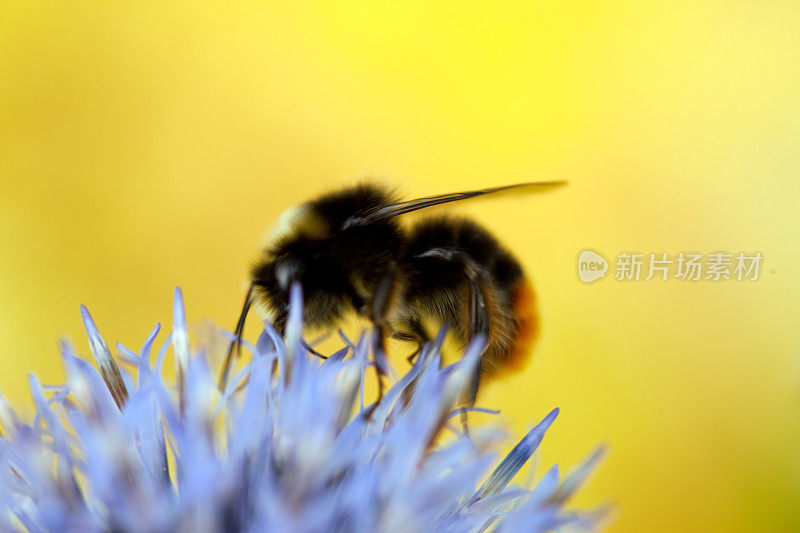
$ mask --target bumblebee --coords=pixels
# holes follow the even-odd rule
[[[286,211],[250,273],[250,285],[220,377],[221,389],[226,384],[234,352],[238,350],[246,316],[252,306],[283,335],[288,317],[290,287],[297,281],[304,293],[304,324],[311,328],[333,327],[351,310],[370,320],[377,331],[375,353],[379,387],[382,392],[380,353],[385,354],[383,343],[388,336],[418,344],[409,358],[410,363],[435,332],[425,328],[446,326],[452,335],[465,345],[477,334],[484,334],[487,340],[470,394],[473,402],[482,376],[490,377],[505,369],[518,368],[526,360],[539,329],[533,290],[518,260],[484,228],[471,220],[450,216],[431,216],[405,229],[397,218],[401,215],[436,205],[514,189],[548,190],[565,182],[550,181],[525,183],[402,201],[391,190],[369,182],[333,192]]]

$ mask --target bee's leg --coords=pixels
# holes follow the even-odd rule
[[[469,305],[469,328],[471,337],[480,334],[489,335],[489,315],[486,302],[485,287],[481,282],[479,273],[467,262],[464,268],[469,279],[470,300]],[[473,407],[476,403],[481,377],[480,360],[473,374],[463,399],[465,407]],[[462,409],[461,414],[462,426],[465,434],[469,435],[467,420],[467,409]]]
[[[385,326],[376,324],[375,329],[375,335],[373,343],[373,358],[375,364],[378,388],[377,403],[382,400],[385,390],[384,378],[388,373],[386,365],[387,352],[385,346],[386,331]]]
[[[326,360],[328,357],[322,354],[317,351],[308,343],[304,340],[302,340],[303,347],[311,354],[321,359]]]
[[[241,342],[246,319],[253,302],[254,285],[251,284],[246,295],[242,310],[234,330],[234,339],[230,344],[224,361],[221,368],[218,383],[218,387],[220,391],[224,391],[227,385],[228,380],[234,354],[240,355],[241,349]]]
[[[417,343],[417,347],[407,358],[408,363],[413,365],[416,358],[421,352],[424,346],[429,340],[418,319],[413,319],[409,321],[404,319],[403,327],[404,326],[402,330],[396,330],[392,335],[392,337],[399,340],[415,342]]]
[[[378,381],[378,402],[382,399],[384,391],[383,377],[388,374],[385,341],[391,331],[388,318],[396,301],[401,289],[401,285],[396,268],[390,268],[378,284],[370,306],[370,318],[375,329],[375,334],[373,342],[373,355]]]
[[[413,366],[417,357],[421,352],[426,342],[425,340],[419,339],[411,339],[416,340],[417,346],[415,350],[406,358],[408,363]]]
[[[490,329],[490,319],[487,300],[492,296],[487,292],[491,290],[486,283],[487,273],[476,263],[464,254],[450,249],[440,248],[433,248],[415,257],[427,257],[449,262],[457,262],[462,266],[469,295],[469,303],[466,330],[470,339],[481,333],[489,337]],[[469,407],[474,406],[480,384],[481,370],[480,364],[476,369],[468,387],[464,392],[461,401],[464,406]],[[467,414],[465,409],[461,411],[462,424],[467,434]]]
[[[413,365],[416,359],[416,358],[421,352],[424,345],[424,342],[420,342],[415,350],[406,358],[408,363],[411,365]]]
[[[360,315],[369,317],[369,311],[363,299],[359,294],[355,288],[351,284],[347,284],[343,287],[347,295],[354,310]]]

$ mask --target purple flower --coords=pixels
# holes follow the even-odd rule
[[[554,465],[531,490],[510,484],[558,415],[557,408],[545,416],[492,471],[502,434],[492,430],[472,426],[468,437],[454,427],[458,399],[478,363],[482,342],[477,338],[457,363],[441,368],[440,340],[429,345],[408,373],[398,379],[378,404],[364,405],[363,379],[369,366],[369,334],[323,361],[302,348],[300,288],[295,287],[287,339],[280,339],[268,325],[251,351],[252,358],[222,392],[218,390],[204,352],[191,353],[181,292],[175,289],[174,328],[150,363],[159,328],[157,324],[138,353],[117,344],[121,358],[116,362],[85,307],[81,311],[98,369],[76,356],[68,342],[61,345],[68,378],[63,386],[45,387],[31,374],[30,387],[36,411],[32,423],[24,423],[0,395],[0,530],[59,531],[234,531],[349,532],[484,531],[535,532],[574,527],[594,530],[605,513],[603,509],[587,512],[565,510],[564,505],[589,474],[602,454],[601,448],[563,480]],[[160,371],[169,346],[175,354],[177,382],[166,383]]]

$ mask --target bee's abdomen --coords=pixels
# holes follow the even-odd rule
[[[487,375],[494,375],[507,371],[513,372],[521,370],[527,362],[530,356],[539,331],[539,319],[536,310],[535,294],[531,284],[528,279],[523,277],[509,289],[510,307],[509,320],[497,325],[501,328],[506,329],[505,335],[497,336],[490,336],[490,341],[481,363],[482,371]]]
[[[505,370],[519,370],[527,360],[538,332],[538,320],[533,289],[517,260],[483,227],[467,219],[448,217],[435,217],[421,221],[410,233],[406,255],[410,270],[410,281],[407,295],[411,307],[448,325],[465,344],[476,332],[471,329],[472,321],[469,311],[470,291],[478,290],[485,305],[488,341],[481,362],[482,373],[489,377]]]

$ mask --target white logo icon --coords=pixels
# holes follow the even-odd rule
[[[580,280],[586,283],[590,283],[602,278],[604,278],[609,266],[605,258],[596,252],[589,250],[583,250],[578,259],[578,273]]]

